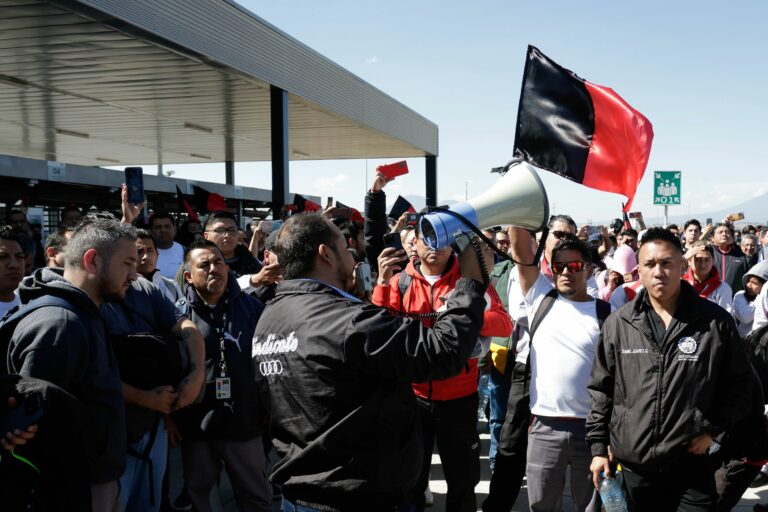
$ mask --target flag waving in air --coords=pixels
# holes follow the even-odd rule
[[[650,121],[626,102],[612,89],[587,82],[550,59],[533,46],[529,46],[524,73],[517,120],[515,143],[515,156],[523,159],[535,166],[555,173],[591,188],[624,195],[628,198],[623,211],[629,211],[638,185],[646,169],[652,145],[653,131]]]

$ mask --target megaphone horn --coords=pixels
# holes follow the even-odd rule
[[[508,171],[495,185],[478,196],[464,202],[452,205],[448,210],[460,214],[475,226],[482,229],[503,224],[512,224],[534,231],[541,231],[549,221],[549,207],[547,194],[540,178],[533,167],[526,162],[518,162],[510,166]],[[425,214],[421,219],[420,226],[423,238],[430,248],[439,249],[452,244],[457,234],[472,231],[461,220],[447,212],[436,211]]]

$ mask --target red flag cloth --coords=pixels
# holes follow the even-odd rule
[[[322,211],[322,206],[310,200],[305,198],[299,194],[294,194],[294,198],[293,202],[297,207],[297,212],[315,212]]]
[[[197,214],[194,210],[189,204],[186,200],[179,187],[176,185],[177,199],[179,208],[178,208],[181,213],[183,211],[187,213],[190,220],[200,223],[200,220]]]
[[[210,192],[198,186],[193,185],[194,194],[196,206],[199,211],[207,213],[208,212],[227,210],[228,207],[224,198],[224,197],[219,194]]]
[[[653,140],[653,130],[650,121],[611,89],[588,82],[554,62],[533,46],[529,45],[519,105],[515,143],[515,155],[534,165],[595,189],[622,194],[628,198],[623,211],[629,211],[638,185],[646,169]]]
[[[390,218],[397,220],[402,214],[406,212],[411,213],[416,213],[416,211],[412,204],[406,199],[399,194],[388,216]]]
[[[364,218],[360,211],[354,208],[352,208],[336,200],[336,207],[341,208],[346,208],[350,210],[350,220],[355,222],[364,223]]]

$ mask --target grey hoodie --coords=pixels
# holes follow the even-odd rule
[[[11,338],[8,355],[9,372],[50,381],[64,389],[82,402],[84,414],[82,418],[71,418],[81,424],[86,441],[82,449],[89,464],[91,482],[96,484],[109,482],[120,478],[125,467],[126,445],[124,406],[121,383],[117,363],[105,337],[105,326],[98,308],[86,293],[63,278],[61,269],[37,269],[22,281],[19,290],[22,306],[43,295],[53,295],[65,299],[73,306],[74,312],[58,306],[42,307],[31,312],[18,323]]]
[[[751,267],[748,272],[743,275],[742,280],[742,284],[744,288],[746,288],[746,284],[749,278],[752,276],[758,277],[764,281],[768,282],[768,260],[765,260]]]

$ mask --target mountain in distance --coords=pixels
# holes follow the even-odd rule
[[[689,218],[697,218],[703,225],[707,218],[712,218],[713,223],[721,222],[728,214],[743,212],[745,217],[744,220],[735,222],[739,226],[748,224],[757,225],[764,225],[768,224],[768,193],[766,193],[730,207],[721,210],[698,213],[694,212],[690,214],[686,213],[675,213],[681,207],[673,207],[669,209],[669,223],[678,224],[680,228]],[[657,225],[661,225],[664,221],[663,217],[644,218],[647,226]]]

